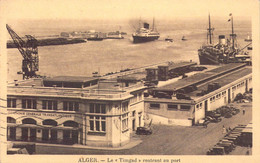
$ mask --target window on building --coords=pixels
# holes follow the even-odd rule
[[[22,124],[37,124],[36,120],[35,120],[31,118],[26,118],[22,120]]]
[[[142,93],[139,93],[138,96],[139,96],[139,100],[142,100]]]
[[[7,117],[7,123],[16,123],[16,120],[15,119],[11,117]]]
[[[57,126],[58,124],[55,120],[47,119],[43,121],[42,124],[44,125]]]
[[[127,112],[128,110],[128,102],[124,102],[123,104],[122,102],[122,112]]]
[[[150,109],[160,109],[160,104],[152,104],[151,102],[150,107]]]
[[[36,100],[32,99],[22,99],[22,108],[27,109],[37,109],[37,104]]]
[[[181,105],[180,108],[180,110],[185,111],[189,111],[190,109],[190,105]]]
[[[124,114],[122,116],[122,131],[129,129],[128,128],[128,113]]]
[[[198,110],[202,108],[202,103],[200,103],[196,105],[196,108]],[[186,110],[189,110],[188,108]],[[185,109],[184,110],[185,110]]]
[[[132,111],[132,116],[135,117],[136,113],[136,111]]]
[[[79,103],[77,102],[67,101],[63,101],[63,110],[66,111],[79,111]]]
[[[57,105],[57,101],[51,100],[43,100],[42,103],[42,109],[53,110],[57,110],[58,106]]]
[[[107,131],[106,130],[106,118],[103,116],[90,116],[90,121],[89,119],[90,125],[90,131],[103,132]]]
[[[178,105],[168,104],[168,110],[178,110]]]
[[[106,105],[104,104],[98,104],[90,103],[90,113],[97,113],[106,114]]]
[[[138,101],[137,96],[137,94],[134,94],[134,98],[133,96],[130,100],[130,104],[135,103]]]
[[[12,98],[7,98],[7,107],[10,108],[16,108],[16,99]]]

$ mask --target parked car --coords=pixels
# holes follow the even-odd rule
[[[208,116],[207,118],[206,116],[206,120],[210,122],[215,123],[219,122],[223,119],[220,117],[218,117],[216,118]]]
[[[238,141],[237,142],[237,137],[236,137],[227,136],[223,138],[230,141],[231,141],[235,144],[233,145],[237,145]]]
[[[233,150],[235,147],[235,145],[233,141],[223,138],[224,139],[222,139],[218,142],[223,143],[231,144],[230,145]]]
[[[231,118],[232,117],[232,113],[230,112],[227,113],[223,116],[226,118]]]
[[[224,150],[226,154],[230,153],[233,149],[233,147],[231,143],[228,143],[220,142],[216,144],[219,146],[224,147]]]
[[[214,146],[214,147],[210,149],[207,151],[207,155],[224,155],[225,154],[224,147],[218,146]]]
[[[136,131],[136,134],[139,135],[148,135],[152,134],[152,131],[150,127],[138,127]]]
[[[200,126],[207,127],[207,126],[210,122],[210,121],[202,119],[198,121],[200,122],[197,123],[197,126]]]

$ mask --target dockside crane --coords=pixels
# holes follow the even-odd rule
[[[23,57],[22,65],[22,69],[23,79],[34,78],[32,77],[37,77],[37,75],[36,73],[39,69],[39,64],[38,47],[37,49],[38,43],[37,41],[33,36],[29,35],[25,35],[26,39],[26,41],[21,38],[12,30],[8,24],[6,24],[6,27],[16,46]]]

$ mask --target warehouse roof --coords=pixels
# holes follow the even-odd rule
[[[157,88],[154,90],[163,91],[175,91],[182,88],[192,85],[196,84],[200,84],[207,81],[211,80],[224,74],[228,72],[245,66],[245,64],[237,63],[231,63],[233,64],[228,64],[202,73],[198,73],[189,77],[182,79],[179,80],[173,83],[166,85],[162,87]]]
[[[75,76],[74,76],[57,76],[55,77],[43,79],[43,85],[46,87],[51,87],[55,85],[58,87],[62,87],[77,88],[81,88],[86,87],[97,84],[97,83],[99,79],[94,77]]]
[[[175,63],[170,65],[162,65],[157,67],[168,67],[169,66],[169,70],[172,69],[178,68],[186,66],[196,65],[198,63],[194,62],[181,62],[179,63]]]
[[[217,78],[213,80],[211,80],[208,82],[206,82],[201,85],[196,88],[198,88],[197,90],[187,94],[190,96],[196,96],[197,93],[203,90],[207,90],[209,82],[210,83],[217,83],[222,87],[228,84],[234,82],[232,81],[238,80],[238,79],[251,73],[252,73],[252,70],[253,69],[245,67],[247,68],[243,68],[239,70],[226,74],[228,75],[224,75],[221,77]]]
[[[63,82],[86,82],[96,80],[99,78],[93,77],[77,76],[54,76],[56,77],[48,78],[44,79],[44,81],[48,81]]]

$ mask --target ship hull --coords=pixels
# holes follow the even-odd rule
[[[94,38],[87,38],[88,41],[102,41],[104,39],[102,38],[92,37]]]
[[[199,52],[199,60],[201,65],[216,65],[220,64],[220,63],[216,57],[212,56],[211,55],[204,52]]]
[[[160,36],[146,36],[148,37],[144,36],[133,36],[133,43],[141,43],[150,42],[151,41],[158,40]]]

